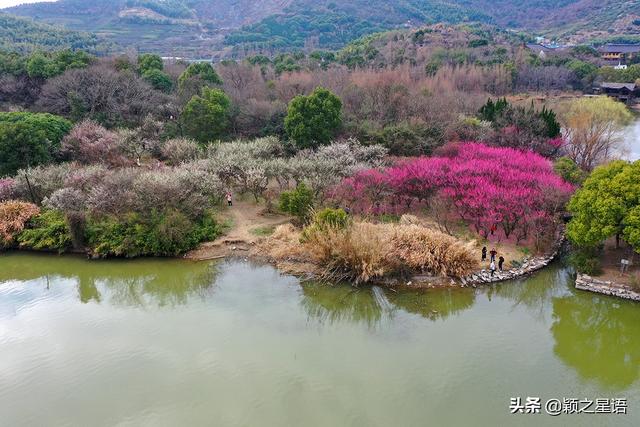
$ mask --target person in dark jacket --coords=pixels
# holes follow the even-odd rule
[[[498,268],[501,273],[503,270],[503,264],[505,260],[503,256],[500,256],[498,262]]]
[[[482,248],[482,257],[481,261],[485,261],[487,257],[487,250],[486,246]]]

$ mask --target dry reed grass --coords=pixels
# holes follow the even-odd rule
[[[272,236],[262,243],[260,249],[269,255],[273,260],[290,260],[295,259],[305,263],[311,261],[322,268],[321,278],[329,281],[342,280],[351,280],[357,283],[363,283],[406,272],[426,272],[451,277],[462,277],[477,268],[477,261],[473,251],[473,243],[465,243],[453,237],[432,229],[413,224],[376,224],[365,222],[355,222],[347,228],[338,228],[328,227],[305,234],[304,242],[300,241],[301,233],[291,225],[278,227]]]

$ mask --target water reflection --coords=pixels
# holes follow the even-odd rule
[[[332,286],[318,283],[304,283],[302,287],[303,296],[301,305],[309,317],[320,321],[332,323],[345,321],[352,322],[364,323],[371,327],[375,326],[384,316],[392,316],[392,311],[387,309],[383,310],[371,288],[357,288],[345,284]]]
[[[500,283],[487,289],[486,293],[489,300],[495,297],[500,297],[512,301],[514,309],[519,306],[524,307],[528,310],[540,320],[544,319],[546,313],[551,310],[551,302],[553,296],[561,295],[566,293],[567,284],[570,279],[570,271],[566,268],[549,268],[540,271],[533,275],[523,279],[511,282]]]
[[[554,352],[563,362],[576,370],[581,377],[587,380],[594,380],[604,386],[617,389],[629,387],[640,378],[640,340],[638,334],[638,325],[640,325],[640,308],[637,303],[575,291],[572,295],[553,298],[553,324],[551,329],[555,342]]]
[[[623,158],[633,161],[640,159],[640,120],[636,120],[634,123],[623,130],[623,138],[624,144],[623,153]]]
[[[435,289],[427,291],[423,290],[392,292],[388,293],[389,300],[396,306],[410,313],[417,314],[427,319],[434,321],[439,319],[443,320],[452,315],[456,315],[472,307],[476,300],[476,292],[471,289]]]
[[[211,263],[195,263],[169,259],[116,260],[102,261],[88,261],[80,257],[65,257],[64,262],[60,262],[60,258],[55,256],[13,253],[0,256],[0,282],[13,280],[30,281],[35,280],[43,282],[45,288],[49,289],[61,281],[72,280],[77,283],[78,298],[83,303],[100,303],[106,299],[113,304],[127,306],[145,306],[151,304],[159,306],[173,306],[186,304],[188,298],[193,296],[204,297],[212,291],[217,271],[216,265]]]

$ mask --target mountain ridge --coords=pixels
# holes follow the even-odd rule
[[[275,51],[307,48],[324,49],[336,49],[361,36],[394,28],[411,27],[440,22],[457,24],[467,22],[493,23],[499,26],[551,35],[589,34],[589,31],[601,31],[597,35],[626,30],[640,33],[640,25],[633,24],[635,15],[640,19],[640,0],[533,0],[526,2],[510,0],[352,0],[343,3],[332,0],[96,0],[89,2],[82,0],[59,0],[52,3],[38,3],[15,6],[1,11],[65,27],[71,30],[91,31],[122,46],[174,56],[237,56],[266,49]],[[624,26],[618,23],[628,17]]]

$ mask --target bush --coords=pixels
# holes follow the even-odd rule
[[[296,217],[302,222],[306,221],[313,206],[313,192],[303,183],[299,183],[295,190],[281,193],[280,198],[280,209],[284,212],[288,213]]]
[[[555,172],[567,182],[576,185],[580,185],[586,179],[587,175],[573,160],[568,157],[561,157],[554,162],[553,167]]]
[[[166,212],[153,212],[147,217],[132,212],[120,218],[114,217],[108,217],[96,220],[90,220],[87,226],[87,240],[94,256],[104,257],[109,256],[129,257],[148,256],[175,256],[195,248],[200,242],[214,239],[219,233],[218,226],[209,213],[196,221],[190,220],[187,216],[176,210],[170,210]]]
[[[0,204],[0,248],[7,247],[12,245],[16,236],[23,230],[27,222],[34,216],[39,214],[39,209],[36,205],[29,203],[17,201],[7,201]]]
[[[575,268],[577,272],[593,276],[596,276],[602,273],[601,263],[599,258],[600,252],[600,248],[580,248],[571,253],[568,259],[570,264]]]
[[[28,222],[27,227],[17,236],[16,240],[22,248],[41,250],[55,250],[61,253],[73,245],[69,227],[62,212],[54,210],[46,210],[34,217]]]
[[[310,240],[312,234],[326,231],[330,229],[335,230],[345,229],[350,223],[349,215],[342,209],[336,209],[326,208],[313,214],[313,221],[304,229],[301,237],[301,241],[306,242]]]
[[[349,215],[342,209],[336,209],[326,208],[314,214],[313,223],[318,226],[321,227],[346,228],[349,223]]]

